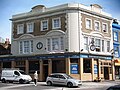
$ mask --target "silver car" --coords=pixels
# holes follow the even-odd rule
[[[55,84],[60,85],[65,85],[69,87],[77,86],[78,87],[80,85],[82,85],[82,81],[80,80],[75,79],[70,76],[66,74],[60,73],[54,73],[50,75],[49,75],[46,80],[47,85],[51,86],[51,85]]]

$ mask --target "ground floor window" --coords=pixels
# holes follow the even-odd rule
[[[79,59],[77,58],[71,58],[70,61],[70,70],[71,74],[79,74],[79,70],[80,72],[79,67]]]
[[[65,60],[52,60],[52,72],[55,73],[66,73],[66,65]]]
[[[83,59],[83,73],[91,73],[92,69],[92,65],[90,64],[92,64],[92,60],[90,59]]]
[[[36,72],[34,71],[38,71],[39,74],[39,68],[40,70],[39,65],[40,67],[39,62],[40,61],[29,61],[29,73],[32,74]]]
[[[11,62],[3,62],[3,68],[11,68]]]

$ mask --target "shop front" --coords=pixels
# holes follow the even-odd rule
[[[112,56],[92,55],[85,54],[73,53],[65,53],[63,54],[56,54],[38,55],[31,56],[17,57],[10,57],[0,58],[0,65],[1,69],[4,68],[18,68],[25,71],[25,72],[33,77],[34,72],[37,71],[38,71],[39,79],[39,81],[45,81],[47,76],[52,73],[65,73],[70,75],[77,79],[81,79],[83,81],[93,81],[97,78],[101,78],[105,80],[113,80],[114,74],[113,75],[114,69],[114,65],[112,60]],[[9,62],[9,67],[3,65],[6,63]]]
[[[115,66],[115,79],[120,79],[120,59],[119,58],[115,58],[114,60]]]

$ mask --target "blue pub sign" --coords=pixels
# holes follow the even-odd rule
[[[71,64],[71,74],[78,74],[78,64]]]

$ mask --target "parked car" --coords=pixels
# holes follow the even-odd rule
[[[50,75],[49,75],[46,80],[47,85],[49,85],[50,86],[55,84],[60,85],[65,85],[69,87],[77,86],[78,87],[80,85],[82,85],[82,81],[80,80],[75,79],[69,75],[62,73],[54,73]]]
[[[28,76],[24,71],[16,69],[3,69],[1,75],[1,79],[2,83],[6,83],[7,81],[12,82],[16,82],[16,81],[20,83],[28,83],[32,81],[32,79],[29,74]]]
[[[108,90],[120,90],[120,85],[114,85],[116,86],[112,86],[107,89]]]

